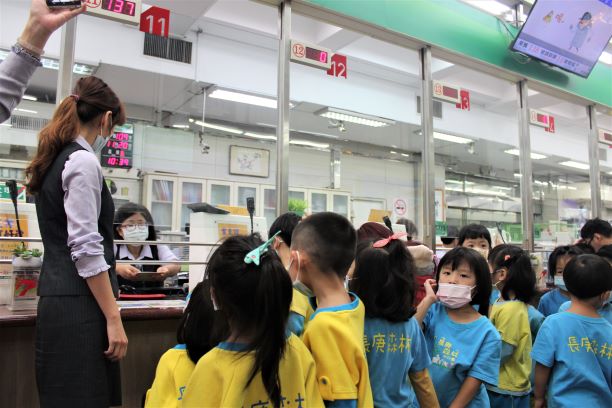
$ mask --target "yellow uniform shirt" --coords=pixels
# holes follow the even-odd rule
[[[186,385],[195,367],[195,365],[188,356],[185,345],[178,345],[174,348],[169,350],[161,357],[156,370],[156,375],[152,387],[147,391],[145,407],[157,407],[164,408],[179,407],[185,390]]]
[[[373,399],[369,379],[367,362],[363,340],[364,336],[364,330],[365,308],[357,296],[351,293],[350,296],[354,299],[351,303],[334,307],[316,309],[307,326],[303,338],[304,342],[313,355],[317,368],[317,378],[320,392],[325,401],[348,400],[356,400],[358,407],[373,407]]]
[[[297,336],[301,338],[304,332],[305,326],[313,312],[314,312],[308,298],[293,288],[293,297],[290,309],[290,314],[288,322],[288,329]]]
[[[256,375],[250,385],[246,387],[254,361],[254,353],[250,352],[245,353],[244,345],[233,343],[221,343],[200,359],[187,385],[182,407],[249,407],[254,406],[267,407],[271,406],[268,395],[262,381],[261,374]],[[290,335],[287,341],[287,346],[279,368],[279,373],[283,406],[288,407],[324,407],[316,382],[316,372],[314,360],[300,339],[294,335]]]
[[[514,347],[514,353],[501,365],[498,384],[497,388],[501,391],[517,392],[521,393],[530,391],[531,387],[530,380],[530,374],[532,367],[531,355],[532,345],[531,334],[528,315],[528,306],[524,303],[520,301],[498,301],[492,305],[490,320],[500,333],[502,341]]]

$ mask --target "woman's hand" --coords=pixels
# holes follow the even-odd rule
[[[140,270],[131,265],[121,263],[123,264],[117,264],[115,269],[117,274],[123,278],[129,280],[133,280],[137,277],[140,272]]]
[[[128,341],[119,313],[117,316],[107,320],[107,332],[109,347],[104,353],[106,357],[112,361],[118,361],[124,358],[127,352]]]
[[[425,281],[424,286],[426,292],[426,296],[425,297],[435,301],[436,299],[437,301],[437,297],[435,293],[435,288],[437,288],[437,283],[435,279],[429,279]]]
[[[21,44],[24,48],[35,47],[41,50],[44,49],[45,45],[52,33],[62,26],[68,21],[86,10],[86,6],[84,3],[80,8],[72,9],[63,8],[55,9],[50,9],[47,5],[45,0],[32,0],[31,5],[29,18],[23,31],[20,38],[23,43]],[[36,50],[28,50],[37,54]]]
[[[176,265],[172,264],[173,265],[168,265],[160,266],[157,270],[157,272],[160,276],[160,280],[162,280],[175,275],[180,271],[180,265]]]

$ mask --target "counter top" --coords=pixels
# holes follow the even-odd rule
[[[121,316],[123,321],[149,320],[162,320],[179,319],[183,313],[183,307],[171,307],[167,308],[157,307],[149,307],[147,308],[133,308],[121,310]],[[36,310],[22,311],[11,311],[5,306],[0,306],[0,327],[34,326],[36,322]]]

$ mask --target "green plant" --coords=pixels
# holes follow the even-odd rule
[[[18,244],[13,251],[14,256],[16,257],[20,257],[23,259],[29,259],[33,257],[40,257],[42,256],[42,252],[38,249],[34,249],[30,250],[26,245],[26,244],[22,242],[22,243]]]
[[[305,211],[308,206],[307,202],[303,200],[295,199],[289,199],[288,203],[288,207],[289,211],[303,216]]]

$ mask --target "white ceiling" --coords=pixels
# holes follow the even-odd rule
[[[325,46],[350,57],[351,70],[418,88],[419,84],[418,52],[298,15],[292,17],[292,37]],[[247,0],[147,0],[148,4],[168,8],[172,11],[170,31],[176,35],[183,35],[189,31],[214,25],[237,28],[244,33],[243,41],[270,47],[278,33],[277,9]],[[160,109],[181,118],[202,116],[202,88],[208,84],[195,83],[190,80],[103,64],[98,67],[96,75],[104,79],[115,89],[121,89],[126,103],[148,107],[154,111]],[[337,138],[420,152],[420,139],[414,134],[420,124],[401,124],[379,129],[347,124],[347,132],[342,134],[336,129],[329,129],[327,120],[312,114],[323,106],[301,103],[292,110],[292,127],[307,132],[331,134]],[[509,82],[434,58],[432,65],[434,79],[457,85],[470,90],[472,102],[494,112],[515,116],[517,107],[515,86]],[[511,173],[518,167],[518,160],[502,152],[510,145],[490,142],[478,142],[473,152],[454,144],[436,142],[436,151],[452,156],[455,163],[468,162],[483,166],[497,166]],[[216,101],[207,103],[207,118],[230,122],[236,122],[255,127],[276,122],[274,110],[227,102]],[[560,124],[582,128],[586,122],[585,108],[531,90],[529,97],[530,107],[553,113]],[[53,99],[57,71],[42,69],[35,74],[28,92]],[[564,171],[539,161],[533,168],[544,175]],[[611,116],[600,115],[600,121],[612,122]],[[495,163],[489,162],[495,157]]]

